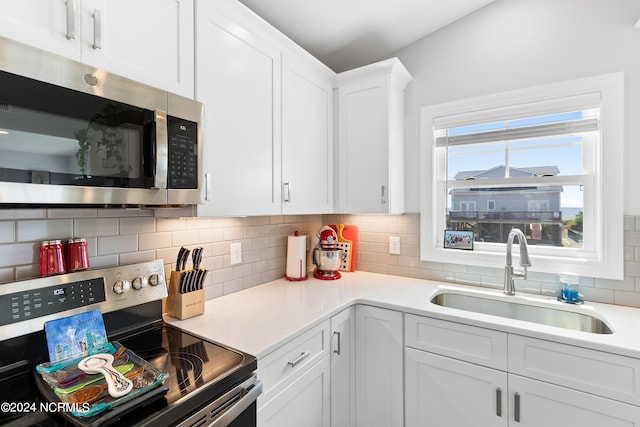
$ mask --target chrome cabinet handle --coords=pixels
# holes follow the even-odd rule
[[[205,195],[204,197],[205,201],[211,201],[211,176],[209,173],[205,173],[204,178],[205,191]]]
[[[385,185],[382,185],[381,188],[381,204],[386,204],[386,200],[385,195],[386,189]]]
[[[94,23],[94,42],[92,46],[93,49],[101,49],[102,47],[101,39],[102,27],[101,11],[98,9],[94,9],[93,15]]]
[[[66,14],[67,22],[66,39],[75,39],[75,16],[76,0],[66,0]]]
[[[337,336],[337,347],[334,351],[335,354],[340,355],[341,353],[341,334],[339,331],[335,331],[333,332],[334,336]]]
[[[310,352],[308,351],[301,353],[300,356],[293,361],[289,361],[288,364],[289,366],[294,367],[297,365],[310,355]]]
[[[514,421],[516,422],[520,422],[520,395],[517,393],[515,393],[514,398]]]
[[[283,201],[286,202],[290,202],[291,200],[291,192],[290,183],[288,182],[283,183],[284,197]]]
[[[498,417],[502,417],[502,396],[501,398],[502,393],[500,388],[496,388],[496,414]]]

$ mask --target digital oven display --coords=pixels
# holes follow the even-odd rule
[[[2,326],[52,314],[105,301],[105,282],[103,277],[94,279],[68,283],[63,286],[58,285],[38,289],[21,291],[0,296],[0,326]]]

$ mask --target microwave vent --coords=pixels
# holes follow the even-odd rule
[[[0,101],[0,113],[4,112],[6,113],[10,113],[10,104],[6,102],[2,101]]]

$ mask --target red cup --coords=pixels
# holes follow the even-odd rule
[[[66,255],[67,271],[70,272],[85,270],[89,268],[89,259],[86,239],[79,238],[81,239],[72,239],[67,243],[66,250]]]
[[[43,277],[53,275],[65,273],[65,265],[63,253],[63,246],[60,240],[54,240],[50,241],[42,241],[40,248],[40,276]]]

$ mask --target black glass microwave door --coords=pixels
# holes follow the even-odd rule
[[[149,188],[152,184],[149,168],[145,171],[145,163],[150,163],[152,159],[145,161],[145,154],[153,153],[152,142],[153,112],[102,98],[7,73],[0,71],[0,181],[24,183],[132,188]]]

